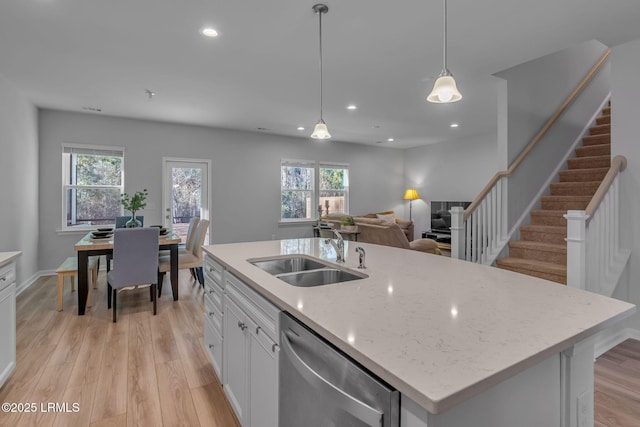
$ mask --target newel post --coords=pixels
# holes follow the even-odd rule
[[[464,217],[464,208],[457,206],[459,207],[452,207],[450,211],[451,215],[451,257],[458,259],[465,259],[465,240]]]
[[[586,289],[586,222],[589,217],[584,210],[570,210],[563,216],[567,221],[567,285],[571,287],[582,289]]]

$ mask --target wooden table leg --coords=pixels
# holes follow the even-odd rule
[[[170,244],[170,277],[174,301],[178,301],[178,244]]]
[[[88,289],[88,251],[78,251],[77,253],[78,263],[78,315],[84,315],[87,301]]]

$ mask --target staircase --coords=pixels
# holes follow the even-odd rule
[[[569,210],[584,210],[587,206],[611,166],[610,143],[610,127],[611,109],[610,104],[602,110],[602,115],[596,119],[596,124],[590,128],[589,136],[583,137],[582,146],[576,148],[575,153],[576,157],[568,160],[566,170],[559,172],[559,181],[550,185],[550,196],[542,196],[541,209],[531,211],[531,224],[520,227],[520,240],[509,242],[509,257],[496,260],[496,265],[501,268],[565,284],[567,280],[567,245],[565,239],[567,235],[567,225],[563,215]]]

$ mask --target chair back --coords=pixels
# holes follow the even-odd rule
[[[156,283],[158,271],[159,229],[155,227],[149,228],[122,228],[114,230],[114,243],[113,252],[114,268],[111,272],[110,283],[112,287],[117,288],[128,286]]]
[[[185,244],[185,249],[190,252],[192,252],[195,241],[195,232],[197,228],[200,218],[196,217],[192,217],[190,221]]]
[[[115,219],[115,228],[125,228],[126,222],[130,220],[132,216],[128,215],[130,216],[117,216]],[[137,218],[143,226],[144,224],[144,216],[136,216],[136,220]]]
[[[209,220],[201,219],[199,222],[194,238],[194,246],[192,250],[193,255],[199,259],[202,259],[202,246],[208,230]]]

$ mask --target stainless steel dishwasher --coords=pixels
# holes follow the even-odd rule
[[[400,425],[399,404],[399,393],[375,377],[301,323],[287,313],[281,312],[281,334],[279,417],[279,427],[359,427],[363,426],[396,427]]]

